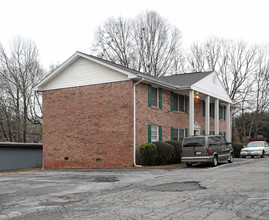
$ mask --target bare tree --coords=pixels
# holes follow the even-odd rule
[[[242,100],[247,101],[249,97],[244,96],[246,95],[252,87],[254,80],[254,75],[256,71],[258,65],[257,46],[248,46],[244,41],[237,42],[230,40],[225,40],[214,38],[212,38],[201,44],[195,43],[192,46],[187,60],[188,64],[188,69],[191,71],[201,72],[202,71],[215,71],[220,77],[224,86],[224,87],[231,98],[236,104],[240,104]]]
[[[121,17],[116,19],[112,17],[105,22],[103,26],[99,26],[95,34],[95,41],[91,48],[92,52],[96,54],[97,56],[105,59],[119,64],[127,67],[134,68],[134,45],[132,39],[132,28],[131,24],[129,20],[125,20]]]
[[[263,45],[264,46],[260,47],[258,55],[259,55],[258,64],[258,66],[255,75],[255,80],[253,86],[253,90],[251,94],[252,99],[251,100],[251,105],[255,107],[254,109],[250,127],[249,132],[250,137],[254,128],[254,135],[256,138],[261,127],[263,127],[264,123],[263,118],[262,119],[263,114],[261,113],[268,111],[269,109],[269,46]]]
[[[40,120],[37,119],[34,113],[36,108],[35,101],[35,96],[33,96],[33,88],[43,75],[43,70],[39,63],[38,56],[38,52],[37,48],[33,42],[28,40],[24,40],[18,37],[12,42],[8,51],[0,44],[0,81],[2,85],[2,89],[0,97],[0,103],[6,114],[2,119],[2,123],[6,124],[9,131],[8,132],[2,128],[2,134],[8,133],[9,141],[21,141],[26,142],[27,136],[28,125],[33,124],[40,124]]]
[[[97,56],[130,68],[155,76],[161,76],[167,74],[172,74],[179,73],[182,67],[181,42],[181,33],[177,28],[173,27],[164,19],[154,11],[149,11],[140,14],[134,19],[130,20],[126,20],[120,17],[116,19],[110,18],[105,22],[103,26],[99,27],[95,35],[95,42],[91,48],[91,52]]]
[[[154,11],[150,11],[145,13],[141,13],[133,22],[134,30],[133,36],[134,36],[136,50],[138,53],[139,60],[141,63],[141,71],[148,74],[156,76],[161,76],[167,74],[173,74],[177,73],[178,69],[177,65],[175,65],[178,61],[179,54],[181,50],[180,45],[181,47],[181,33],[177,28],[173,27],[164,19]]]

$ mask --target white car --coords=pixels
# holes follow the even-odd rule
[[[249,142],[245,147],[241,149],[240,155],[244,158],[247,156],[252,156],[250,157],[254,158],[254,156],[260,156],[262,159],[265,155],[269,155],[269,144],[265,141],[252,141],[254,142]]]

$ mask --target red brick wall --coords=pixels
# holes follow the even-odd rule
[[[220,120],[219,123],[219,131],[222,133],[226,132],[226,139],[227,137],[227,121],[225,120]]]
[[[170,91],[162,89],[162,109],[156,108],[148,107],[148,85],[142,83],[137,85],[136,99],[137,101],[137,112],[136,110],[137,118],[136,117],[137,125],[137,131],[136,129],[137,137],[137,144],[136,146],[138,155],[138,151],[139,147],[142,143],[148,142],[148,125],[155,125],[162,126],[162,141],[171,140],[171,127],[178,128],[190,128],[189,127],[189,115],[183,112],[171,111],[171,95]],[[195,98],[194,105],[194,109],[195,115],[194,120],[198,122],[201,127],[201,136],[204,129],[205,131],[205,117],[203,117],[203,101]],[[226,132],[226,121],[221,120],[219,126],[221,132]],[[213,118],[210,118],[210,130],[214,130],[215,126]],[[188,129],[188,134],[190,130]]]
[[[143,143],[148,142],[148,125],[155,125],[162,126],[162,137],[163,141],[171,140],[171,127],[180,128],[184,128],[184,129],[189,127],[189,115],[183,112],[171,111],[171,95],[170,91],[162,89],[162,109],[150,107],[148,107],[148,85],[142,83],[137,85],[136,99],[136,103],[137,108],[136,112],[137,118],[136,116],[137,131],[136,129],[137,137],[137,149]]]
[[[129,166],[133,165],[133,81],[119,82],[95,85],[46,91],[43,92],[44,136],[43,144],[44,166],[45,169],[65,168],[97,168],[106,167]],[[101,162],[96,162],[97,157],[101,159]],[[68,160],[63,159],[68,156]]]
[[[46,91],[43,92],[43,114],[44,118],[43,141],[44,169],[71,168],[98,168],[131,166],[133,163],[133,81],[125,81],[119,82],[95,85]],[[189,115],[183,112],[171,111],[171,102],[170,91],[163,89],[162,100],[162,109],[148,107],[148,85],[143,83],[139,83],[136,89],[136,119],[137,127],[136,132],[137,136],[136,140],[137,156],[139,153],[139,146],[148,141],[148,125],[157,125],[162,126],[162,135],[163,141],[171,140],[171,127],[178,128],[189,128]],[[195,100],[195,119],[201,127],[201,134],[205,127],[205,119],[202,113],[202,100]],[[226,131],[226,121],[221,120],[220,123],[220,132]],[[210,118],[211,130],[214,130],[214,119]],[[97,157],[101,159],[101,163],[96,161]],[[63,159],[68,156],[68,160]]]

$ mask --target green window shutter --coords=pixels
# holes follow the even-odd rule
[[[188,128],[185,128],[185,137],[188,137]]]
[[[174,128],[172,126],[171,129],[171,141],[173,141]]]
[[[224,107],[224,120],[226,120],[226,107]]]
[[[174,109],[174,94],[171,90],[171,111],[175,110]]]
[[[203,101],[203,117],[205,117],[205,101]]]
[[[215,117],[215,106],[214,102],[212,106],[213,108],[213,120]]]
[[[212,131],[212,134],[215,135],[215,131]]]
[[[162,109],[162,88],[159,88],[159,108]]]
[[[148,143],[151,143],[151,125],[148,125]]]
[[[222,135],[222,132],[219,132],[219,135]]]
[[[151,85],[148,85],[148,106],[151,107]]]
[[[222,118],[222,108],[219,104],[219,120],[223,119]]]
[[[185,113],[188,114],[188,109],[189,101],[189,97],[187,96],[185,96]]]
[[[226,132],[224,132],[224,137],[226,140]]]
[[[162,141],[162,126],[159,126],[159,141]]]
[[[203,130],[203,135],[205,135],[205,130]]]

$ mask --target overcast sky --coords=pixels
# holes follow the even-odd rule
[[[269,43],[269,27],[268,23],[269,19],[269,0],[131,0],[42,0],[0,0],[0,41],[4,46],[8,46],[9,41],[15,36],[19,36],[32,39],[37,45],[39,49],[41,62],[44,67],[48,68],[50,64],[64,61],[75,52],[78,51],[89,53],[89,49],[93,39],[95,29],[105,21],[110,16],[116,17],[121,16],[125,18],[129,18],[134,17],[142,11],[149,10],[155,10],[172,24],[179,28],[183,36],[183,46],[187,48],[194,41],[202,41],[213,36],[241,40],[241,39],[251,43]]]

